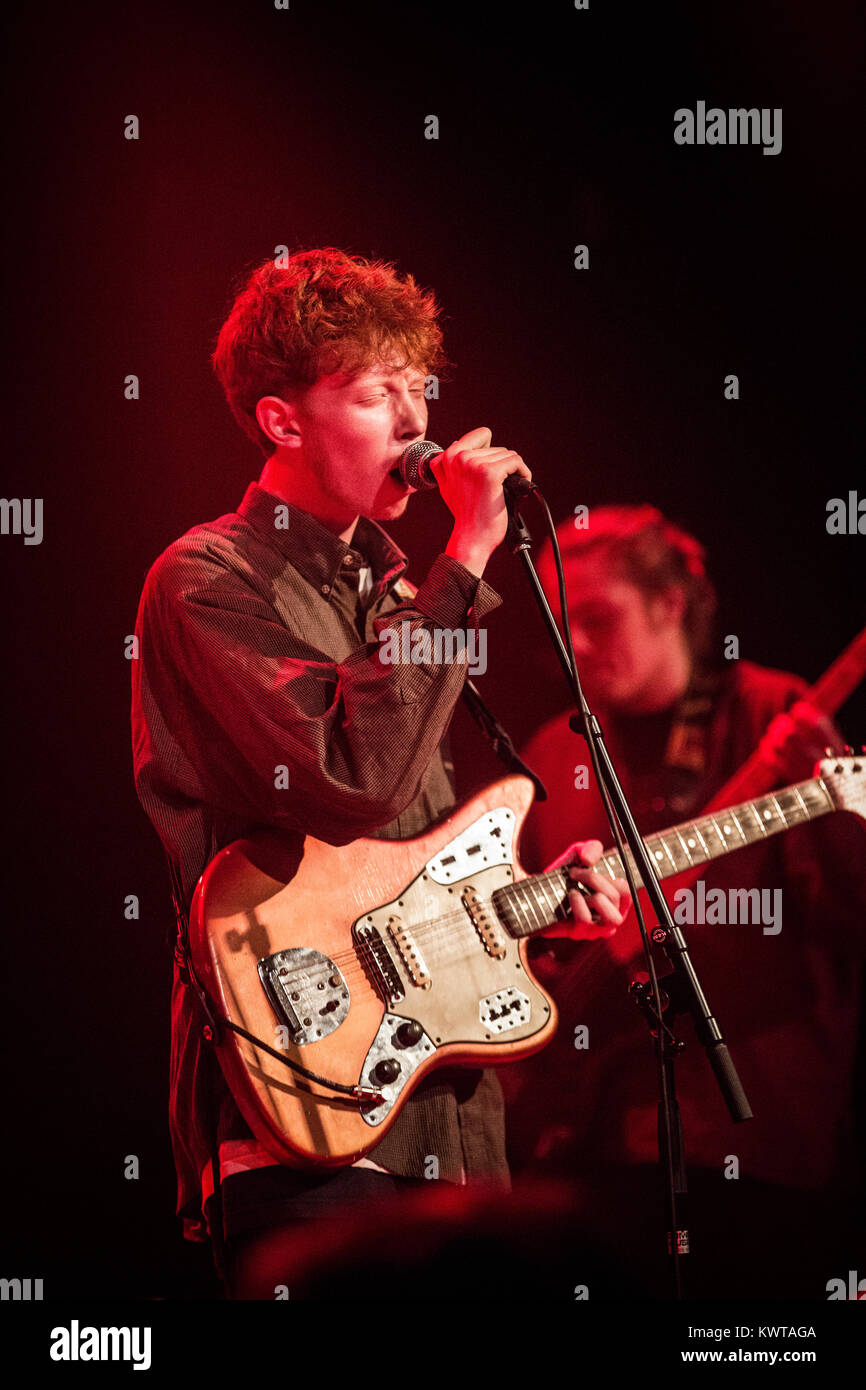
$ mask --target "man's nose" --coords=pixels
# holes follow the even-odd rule
[[[401,437],[409,442],[417,438],[423,438],[426,429],[427,417],[426,402],[423,397],[419,398],[406,396],[403,401],[403,409],[401,413]]]

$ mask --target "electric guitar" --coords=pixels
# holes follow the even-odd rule
[[[557,1027],[556,1004],[530,973],[526,948],[530,936],[571,916],[567,868],[527,877],[517,857],[520,832],[535,793],[529,778],[514,775],[496,782],[411,840],[360,839],[340,847],[303,837],[268,832],[235,842],[218,853],[198,882],[189,919],[192,963],[221,1023],[213,1042],[229,1085],[253,1133],[278,1160],[296,1168],[351,1164],[379,1143],[422,1078],[441,1065],[483,1066],[517,1060],[543,1048]],[[650,836],[645,842],[661,879],[835,810],[852,810],[866,819],[866,758],[844,757],[818,762],[812,779]],[[616,851],[604,854],[595,871],[622,878],[623,865]]]

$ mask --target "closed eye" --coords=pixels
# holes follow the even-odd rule
[[[381,400],[386,399],[385,395],[380,393],[374,396],[361,399],[359,403],[368,403]],[[424,390],[423,386],[418,388],[413,388],[409,394],[423,396],[424,394]]]

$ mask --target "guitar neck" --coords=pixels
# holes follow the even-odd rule
[[[833,811],[837,808],[822,778],[814,778],[745,803],[712,813],[644,839],[660,879],[670,877]],[[496,907],[513,936],[525,937],[572,916],[567,890],[573,886],[566,869],[559,868],[504,886],[493,894]],[[596,872],[607,873],[611,879],[625,877],[622,859],[616,850],[606,853],[595,866]],[[626,852],[637,887],[643,883],[630,850]]]

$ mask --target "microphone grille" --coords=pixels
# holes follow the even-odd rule
[[[421,440],[409,446],[401,456],[399,466],[404,481],[416,489],[423,489],[435,487],[435,482],[428,472],[424,470],[424,465],[437,455],[444,452],[441,446],[428,440]]]

